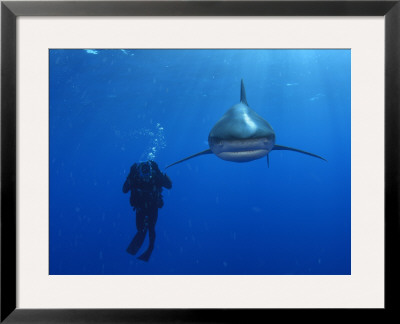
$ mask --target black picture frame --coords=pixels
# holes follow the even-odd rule
[[[137,323],[194,322],[244,322],[264,320],[266,313],[274,310],[249,309],[245,310],[231,309],[91,309],[16,309],[16,170],[16,154],[17,150],[16,131],[16,19],[20,16],[385,16],[385,21],[385,308],[374,313],[379,316],[380,322],[385,320],[381,316],[394,313],[400,308],[399,293],[399,281],[400,269],[398,261],[400,254],[399,184],[400,136],[399,132],[400,104],[400,1],[376,0],[354,1],[337,1],[333,0],[313,1],[265,1],[1,1],[1,288],[1,323]],[[373,313],[368,313],[369,318]]]

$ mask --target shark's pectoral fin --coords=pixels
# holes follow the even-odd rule
[[[271,150],[286,150],[293,151],[305,154],[311,156],[321,159],[325,161],[327,161],[326,159],[322,157],[315,154],[311,153],[301,150],[284,146],[278,145],[274,145],[273,149]]]
[[[185,158],[171,164],[164,168],[166,169],[172,166],[180,163],[195,157],[206,154],[212,154],[212,153],[211,149],[207,149],[207,150],[202,151],[198,153],[197,153]]]

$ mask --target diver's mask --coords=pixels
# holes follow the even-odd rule
[[[151,180],[152,178],[152,166],[150,161],[146,162],[144,162],[140,164],[139,168],[139,172],[141,179],[147,182]]]

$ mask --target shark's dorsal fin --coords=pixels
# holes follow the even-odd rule
[[[246,97],[245,89],[243,79],[241,79],[241,94],[240,101],[245,104],[248,105]]]
[[[166,169],[172,166],[185,161],[198,156],[206,154],[212,154],[212,153],[211,149],[207,149],[207,150],[202,151],[198,153],[197,153],[185,158],[171,164],[164,168]]]

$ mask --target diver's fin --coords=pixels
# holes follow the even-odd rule
[[[142,245],[146,236],[147,230],[147,229],[144,231],[138,231],[135,236],[132,240],[126,251],[131,254],[134,255],[136,254]]]
[[[244,103],[244,104],[248,105],[246,98],[246,96],[244,84],[243,79],[241,79],[241,95],[240,102]]]
[[[267,154],[267,165],[269,169],[269,154]]]
[[[274,145],[273,149],[271,150],[286,150],[293,151],[305,154],[311,156],[321,159],[325,161],[327,161],[326,159],[322,157],[315,154],[311,153],[301,150],[284,146],[278,145]]]
[[[206,154],[212,154],[212,151],[209,149],[202,151],[198,153],[197,153],[185,158],[171,164],[164,168],[166,169],[172,166],[185,161],[198,156]]]
[[[138,257],[138,259],[146,262],[148,261],[152,253],[153,249],[154,248],[148,248],[143,254]]]

